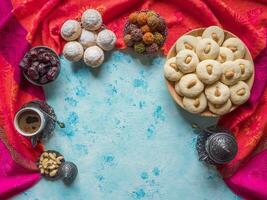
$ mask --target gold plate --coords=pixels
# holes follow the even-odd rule
[[[165,78],[165,79],[167,86],[168,89],[172,97],[178,105],[184,108],[182,101],[182,96],[178,95],[176,92],[174,87],[175,83],[170,81]],[[247,80],[243,82],[245,82],[247,83],[250,89],[251,89],[254,81],[254,65],[252,57],[246,45],[244,43],[246,51],[245,54],[244,59],[248,60],[252,63],[253,73],[251,77]],[[183,35],[191,35],[196,37],[198,36],[202,36],[203,31],[207,28],[198,28],[200,29],[195,29]],[[207,106],[206,110],[201,113],[195,113],[202,116],[215,117],[216,117],[220,116],[209,111],[208,107]],[[176,41],[173,46],[171,48],[167,55],[167,60],[171,58],[176,56],[176,51],[175,47]],[[225,40],[232,37],[239,38],[232,33],[224,30],[225,37],[224,41]],[[232,107],[228,113],[232,111],[238,107],[239,106],[232,106]]]

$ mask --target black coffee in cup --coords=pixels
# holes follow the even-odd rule
[[[34,133],[39,130],[39,129],[41,125],[41,119],[38,113],[32,110],[25,110],[24,112],[20,113],[17,119],[18,121],[18,125],[21,130],[25,133],[31,134]]]

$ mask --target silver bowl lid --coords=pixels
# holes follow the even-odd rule
[[[218,164],[224,164],[232,160],[233,160],[237,153],[238,147],[235,139],[234,136],[228,133],[224,132],[219,132],[221,133],[214,134],[210,136],[206,142],[205,147],[207,153],[210,158],[211,159]]]

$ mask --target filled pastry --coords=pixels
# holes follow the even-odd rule
[[[175,87],[174,87],[177,94],[181,96],[184,96],[181,91],[179,86],[179,82],[178,80],[175,84]]]
[[[215,82],[220,79],[222,72],[222,68],[220,63],[214,60],[208,60],[210,59],[202,61],[197,65],[196,71],[198,78],[204,83],[210,85],[208,84],[212,84]]]
[[[232,51],[234,55],[234,59],[236,59],[243,58],[245,54],[245,47],[243,43],[240,39],[236,38],[230,38],[224,41],[223,46],[228,48]]]
[[[208,38],[205,38],[201,40],[197,43],[196,50],[196,52],[200,60],[212,59],[216,59],[218,57],[220,49],[218,44],[212,39]]]
[[[250,90],[248,86],[245,82],[241,81],[240,81],[235,85],[230,87],[231,97],[230,97],[233,104],[238,105],[245,103],[248,99],[250,95]]]
[[[185,49],[186,49],[190,50],[195,51],[197,44],[199,40],[195,37],[190,35],[185,35],[181,37],[177,40],[176,45],[176,51],[177,53],[182,50]]]
[[[221,82],[222,82],[227,85],[233,85],[239,81],[241,76],[241,70],[239,66],[235,62],[231,61],[228,61],[222,64],[222,71]]]
[[[196,54],[191,50],[183,49],[185,50],[182,50],[177,54],[176,59],[177,65],[179,69],[182,73],[190,73],[195,71],[197,64],[198,66],[199,60]]]
[[[216,60],[221,63],[223,63],[227,61],[232,61],[234,60],[234,56],[233,52],[229,49],[225,47],[220,47],[220,51],[218,56]]]
[[[222,104],[226,102],[229,99],[230,95],[230,91],[228,87],[224,84],[220,82],[218,82],[214,84],[206,87],[205,92],[206,95],[208,100],[212,103],[215,104]]]
[[[204,94],[202,92],[200,95],[194,98],[190,98],[186,97],[183,98],[183,104],[185,109],[192,113],[199,113],[203,112],[206,108],[207,106],[207,100]]]
[[[223,115],[229,112],[232,106],[232,104],[229,98],[226,103],[218,105],[210,103],[211,102],[208,102],[208,106],[210,111],[215,114],[219,115]]]
[[[238,59],[234,61],[236,65],[237,64],[240,67],[241,71],[241,78],[239,79],[243,80],[246,80],[251,77],[251,76],[253,72],[253,70],[251,62],[248,60],[242,59]]]
[[[210,38],[212,39],[220,45],[223,43],[224,39],[224,32],[220,27],[216,26],[211,26],[207,28],[203,31],[202,38]]]
[[[190,97],[195,97],[199,95],[203,90],[204,88],[204,84],[200,81],[196,75],[197,74],[186,74],[180,79],[179,83],[180,91],[185,95],[183,96]]]
[[[183,74],[182,73],[178,68],[177,64],[176,63],[176,57],[175,57],[168,59],[164,66],[164,76],[170,81],[175,81],[173,82],[180,80],[180,78],[181,78]]]

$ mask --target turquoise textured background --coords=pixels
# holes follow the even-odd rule
[[[53,106],[60,120],[64,121],[66,125],[65,129],[56,128],[54,136],[46,143],[46,149],[53,149],[62,153],[66,160],[75,162],[79,169],[79,175],[72,186],[65,186],[62,181],[51,182],[43,179],[32,188],[13,199],[41,200],[45,199],[52,200],[80,200],[84,199],[101,200],[175,200],[179,199],[206,200],[229,200],[240,199],[226,187],[219,174],[213,169],[198,161],[195,146],[197,136],[191,128],[191,123],[196,122],[203,126],[215,124],[215,119],[201,118],[190,114],[180,109],[172,99],[167,90],[164,80],[162,70],[165,61],[164,57],[140,56],[124,51],[115,51],[106,55],[106,61],[99,69],[92,69],[85,66],[82,62],[73,64],[62,58],[61,60],[62,68],[61,74],[56,81],[45,87],[46,96],[49,104]]]

